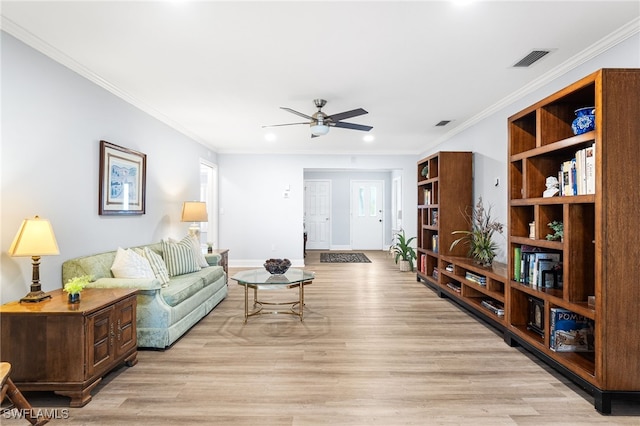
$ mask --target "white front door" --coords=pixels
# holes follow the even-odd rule
[[[351,248],[355,250],[383,250],[383,208],[384,202],[383,185],[384,181],[351,181]]]
[[[304,216],[305,230],[307,234],[307,240],[306,249],[313,249],[328,250],[330,247],[330,229],[331,219],[330,215],[331,209],[331,181],[327,180],[305,180],[305,209]]]

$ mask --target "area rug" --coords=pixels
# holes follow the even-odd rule
[[[320,261],[326,263],[371,263],[371,262],[364,253],[320,253]]]

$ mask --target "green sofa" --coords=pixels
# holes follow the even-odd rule
[[[228,295],[227,278],[222,266],[219,265],[220,256],[216,254],[209,254],[205,256],[210,266],[195,272],[171,277],[169,283],[164,285],[157,279],[131,279],[113,278],[111,268],[116,255],[116,251],[69,259],[62,264],[62,282],[65,283],[70,279],[77,276],[90,275],[93,281],[88,284],[90,288],[137,288],[137,343],[139,348],[152,348],[165,349],[172,344],[208,313]],[[162,243],[156,243],[145,246],[162,256]]]

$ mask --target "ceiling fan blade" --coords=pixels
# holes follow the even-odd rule
[[[357,124],[344,122],[339,122],[335,123],[331,123],[332,126],[340,128],[352,129],[355,130],[368,131],[372,129],[374,127],[370,126]]]
[[[299,116],[313,121],[314,120],[313,117],[310,116],[300,112],[294,110],[290,108],[284,107],[279,107],[282,109]]]
[[[330,114],[327,118],[331,119],[333,122],[337,122],[341,120],[350,118],[366,114],[369,112],[361,108],[358,108],[353,110],[335,114],[331,115]]]
[[[271,127],[277,127],[295,125],[305,124],[308,125],[313,123],[311,122],[301,122],[299,123],[291,123],[283,124],[267,125],[263,125],[262,128]]]

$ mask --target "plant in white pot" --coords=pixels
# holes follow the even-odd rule
[[[400,265],[400,271],[406,272],[407,271],[413,271],[413,262],[417,257],[416,252],[413,247],[410,246],[411,242],[416,238],[414,237],[407,239],[403,230],[395,235],[396,241],[392,246],[391,249],[395,256],[395,262]]]

